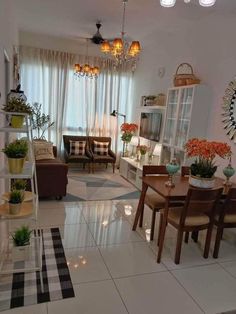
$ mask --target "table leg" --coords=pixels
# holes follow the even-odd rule
[[[138,221],[144,209],[144,202],[148,185],[147,186],[144,182],[142,185],[142,191],[140,197],[139,202],[136,213],[134,221],[132,230],[135,231],[137,227]]]
[[[159,246],[158,248],[157,263],[160,263],[161,259],[162,252],[164,244],[165,233],[167,224],[168,211],[169,207],[169,201],[170,200],[166,199],[164,213],[162,215],[162,221],[160,233],[160,238],[158,242]]]

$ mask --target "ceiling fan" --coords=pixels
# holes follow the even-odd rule
[[[100,32],[100,27],[101,29],[102,25],[100,21],[96,23],[97,30],[95,34],[94,34],[92,38],[90,38],[91,42],[97,45],[99,45],[103,43],[105,39],[102,36]]]

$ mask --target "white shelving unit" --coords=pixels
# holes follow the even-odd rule
[[[199,85],[192,85],[188,86],[178,87],[168,89],[166,112],[163,136],[163,147],[161,159],[161,162],[165,164],[175,157],[180,164],[185,164],[186,162],[184,146],[188,139],[195,137],[203,138],[206,136],[208,120],[209,101],[210,99],[208,90],[205,86]]]
[[[39,271],[40,273],[41,288],[43,292],[42,265],[42,238],[41,231],[37,225],[38,205],[38,194],[36,172],[34,156],[32,146],[32,133],[31,120],[29,115],[21,113],[14,113],[14,115],[19,115],[24,116],[24,124],[23,128],[13,128],[7,125],[0,128],[0,132],[6,133],[6,140],[8,143],[11,132],[17,136],[19,134],[24,134],[28,141],[28,160],[25,164],[22,174],[13,174],[9,173],[6,163],[3,169],[0,170],[0,178],[8,180],[9,191],[10,191],[11,179],[29,179],[31,183],[31,193],[27,191],[27,197],[22,205],[21,212],[17,215],[9,215],[8,205],[6,201],[7,195],[7,191],[1,198],[6,202],[0,206],[0,220],[6,220],[8,223],[8,234],[1,248],[0,257],[0,275],[4,274],[22,272],[30,272]],[[24,261],[24,267],[18,263],[12,260],[11,252],[13,244],[10,238],[11,222],[18,220],[25,224],[25,219],[32,222],[34,231],[34,233],[31,239],[29,260]],[[4,115],[7,124],[7,118],[11,117],[12,113],[8,112],[0,111],[0,114]]]

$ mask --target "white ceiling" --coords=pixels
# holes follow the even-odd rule
[[[13,0],[16,8],[16,16],[18,25],[21,30],[76,39],[81,36],[84,37],[91,37],[95,32],[95,24],[97,20],[101,20],[103,25],[101,32],[104,38],[111,38],[120,34],[122,11],[122,0],[25,0]],[[200,7],[197,0],[191,0],[191,4],[186,4],[181,0],[177,0],[177,5],[173,8],[162,8],[159,3],[159,0],[129,0],[127,5],[126,24],[126,31],[131,38],[139,40],[143,40],[151,34],[162,31],[174,32],[178,29],[192,25],[198,21],[206,20],[210,16],[236,16],[236,0],[216,0],[216,6],[209,8]]]

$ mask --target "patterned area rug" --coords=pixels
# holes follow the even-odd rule
[[[97,200],[138,199],[141,193],[130,183],[124,179],[118,174],[113,174],[108,171],[100,172],[93,174],[84,173],[80,170],[70,169],[68,176],[67,196],[63,198],[63,201],[68,202],[80,201]]]
[[[0,277],[0,311],[18,307],[53,301],[61,299],[75,297],[74,292],[67,264],[61,239],[59,228],[54,228],[50,229],[42,229],[43,241],[43,265],[42,272],[43,278],[44,292],[42,293],[41,289],[39,272],[23,273],[19,273],[12,275],[5,275]]]

